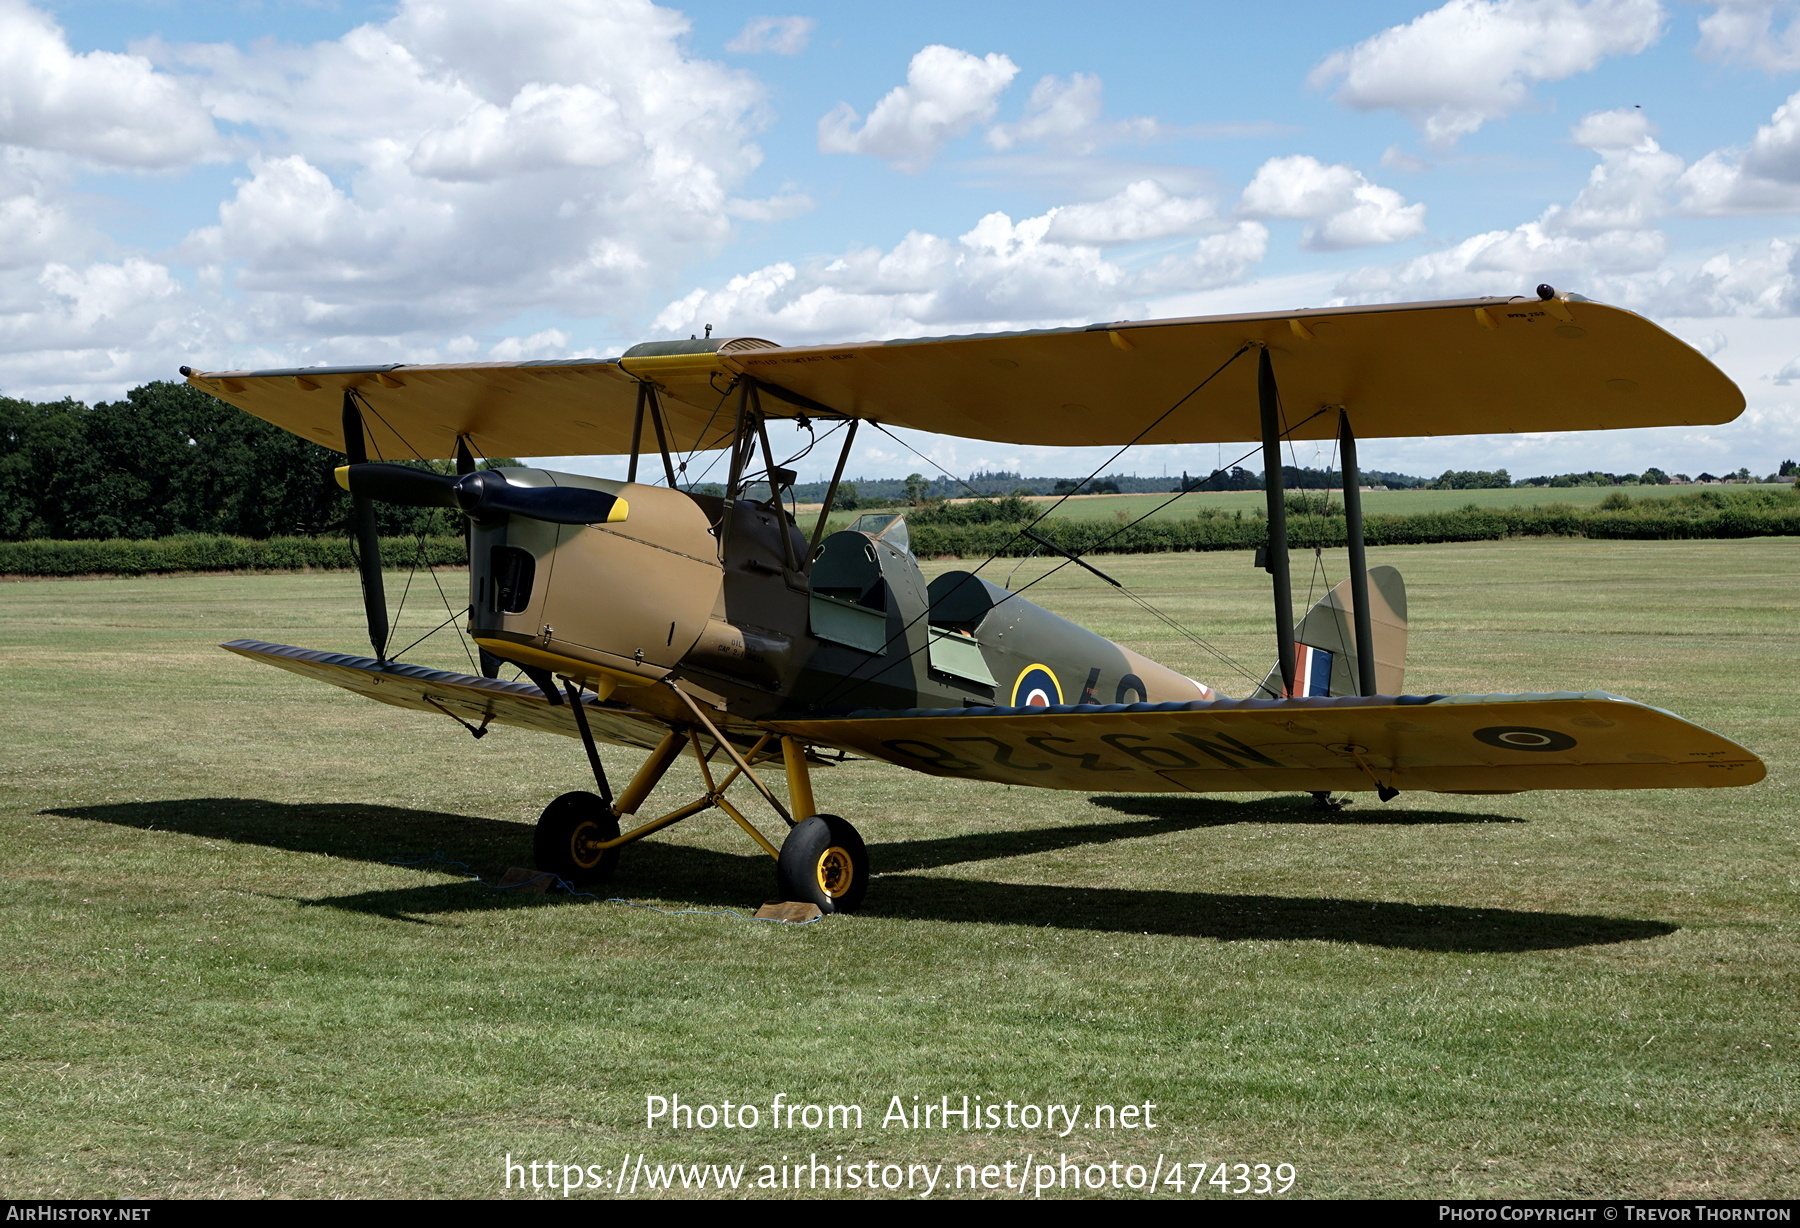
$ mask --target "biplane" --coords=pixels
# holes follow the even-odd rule
[[[349,492],[372,658],[238,639],[225,649],[483,734],[496,723],[570,736],[582,742],[597,786],[550,800],[534,831],[537,866],[578,885],[606,879],[626,844],[716,807],[774,859],[782,898],[845,913],[863,901],[871,866],[856,828],[815,801],[814,769],[852,754],[951,779],[1095,792],[1306,792],[1327,803],[1336,792],[1510,793],[1541,789],[1706,788],[1754,784],[1765,772],[1754,753],[1673,714],[1603,691],[1470,695],[1405,693],[1406,595],[1397,570],[1367,564],[1356,453],[1358,439],[1723,424],[1743,411],[1741,391],[1701,354],[1639,315],[1540,286],[1537,295],[1099,324],[1021,332],[792,347],[743,336],[642,343],[613,359],[182,373],[199,389],[346,456],[335,478]],[[1262,441],[1275,653],[1265,682],[1235,699],[1070,622],[968,569],[923,578],[901,515],[865,516],[841,532],[825,531],[858,428],[865,423],[1017,444],[1084,446]],[[467,519],[469,573],[465,631],[479,648],[479,677],[392,660],[374,503],[459,510]],[[1294,440],[1335,440],[1348,538],[1349,576],[1295,623],[1281,447]],[[775,458],[769,423],[838,434],[835,470],[810,533],[793,512],[794,471]],[[483,468],[478,457],[626,455],[624,481],[524,467]],[[705,788],[668,809],[646,805],[672,765],[691,754]],[[694,490],[677,458],[710,451],[726,464],[722,495]],[[601,747],[633,746],[649,752],[621,790],[612,789]],[[738,805],[754,793],[787,829],[774,841]],[[403,463],[454,459],[454,475]]]

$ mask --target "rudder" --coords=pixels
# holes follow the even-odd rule
[[[1352,696],[1359,693],[1350,579],[1346,579],[1331,589],[1296,626],[1295,696]],[[1407,601],[1404,581],[1398,569],[1388,565],[1369,568],[1369,595],[1377,694],[1392,695],[1403,694],[1407,630]],[[1283,688],[1277,664],[1259,688],[1259,694],[1280,698]]]

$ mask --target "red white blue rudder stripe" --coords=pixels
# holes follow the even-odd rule
[[[1332,666],[1334,654],[1328,651],[1303,644],[1296,644],[1294,697],[1329,696]]]

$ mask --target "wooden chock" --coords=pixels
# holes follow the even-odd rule
[[[823,915],[822,911],[816,904],[808,902],[771,901],[761,906],[755,914],[756,918],[800,923],[817,919]]]

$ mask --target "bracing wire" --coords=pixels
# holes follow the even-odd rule
[[[1076,491],[1080,490],[1157,426],[1219,376],[1234,362],[1253,347],[1247,344],[1242,346],[1203,379],[1143,428],[1127,443],[1118,449],[1087,477],[1075,485],[1072,491],[1059,498],[1047,509],[1028,524],[1024,526],[1000,549],[1004,549],[1041,523]],[[822,696],[818,702],[823,706],[845,693],[848,688],[863,680],[860,676],[871,662],[864,662],[841,677],[828,693]],[[894,441],[923,459],[951,479],[978,496],[980,492],[964,480],[953,475],[935,460],[920,453],[880,424],[871,420],[871,424]],[[930,617],[928,608],[906,622],[883,646],[883,653],[897,641],[903,642],[905,635],[922,619]],[[1167,506],[1171,499],[1120,527],[1089,549],[1111,540],[1139,523],[1146,517]],[[968,574],[975,575],[999,556],[999,551],[994,551]],[[1027,584],[1027,588],[1068,565],[1071,560],[1066,559],[1048,572]],[[903,660],[909,660],[923,649],[913,649]],[[1209,646],[1208,650],[1223,659],[1224,655],[1218,650]],[[994,604],[1002,604],[1015,594],[1010,594]],[[1233,668],[1243,672],[1242,667],[1234,664]],[[884,667],[891,667],[891,662]]]
[[[465,614],[466,611],[453,611],[448,618],[393,655],[394,660],[398,660],[404,653],[409,652],[427,639]]]
[[[1156,610],[1140,597],[1131,593],[1121,584],[1116,586],[1170,626],[1220,660],[1242,676],[1259,685],[1263,681],[1227,655],[1160,611]],[[1091,552],[1167,507],[1189,492],[1181,491],[1173,494],[1168,498],[1137,517],[1121,525],[1111,533],[1089,546],[1086,551]],[[1019,596],[1028,589],[1071,564],[1073,560],[1065,559],[996,602],[996,607],[1014,596]],[[1285,427],[1285,417],[1283,436],[1292,435],[1290,433],[1327,411],[1322,408],[1291,427]],[[1232,461],[1229,466],[1222,466],[1217,472],[1225,472],[1231,467],[1235,467],[1255,454],[1260,448],[1254,447]],[[998,555],[992,555],[974,570],[978,570]],[[904,441],[890,434],[890,438],[894,438],[905,446]],[[914,455],[921,455],[914,449]]]
[[[421,564],[430,576],[449,617],[400,651],[389,655],[397,659],[456,620],[460,616],[451,606],[440,582],[425,556],[425,532],[416,530],[414,555],[399,602],[396,607],[390,626],[390,636],[397,630],[410,593],[410,588]],[[423,455],[380,412],[359,389],[349,389],[355,400],[395,436],[407,450],[417,455]],[[472,674],[479,674],[479,667],[465,637],[459,629],[458,640],[470,664]],[[491,460],[480,449],[473,439],[465,436],[472,453],[491,465]],[[367,437],[377,457],[384,459],[379,443],[371,430]],[[352,538],[353,559],[360,569],[360,561]]]
[[[1161,612],[1144,603],[1146,608],[1195,643],[1216,657],[1244,677],[1259,685],[1262,681],[1229,656],[1205,641]],[[1167,507],[1188,492],[1178,492],[1141,515],[1122,525],[1112,533],[1087,548],[1089,552],[1104,544]],[[1017,596],[1069,565],[1070,561],[1065,559],[1008,596]],[[1250,458],[1259,449],[1253,448],[1230,463],[1235,466]],[[1319,415],[1314,413],[1291,429],[1295,429]],[[1009,598],[1003,598],[996,605],[1001,604]],[[1226,468],[1222,467],[1218,472],[1224,472]],[[1121,590],[1125,591],[1123,585],[1119,585]]]
[[[472,607],[466,607],[461,611],[455,610],[451,605],[441,583],[427,560],[425,565],[427,573],[432,579],[448,616],[446,622],[440,624],[429,634],[433,634],[459,617],[472,613]],[[471,674],[479,674],[480,670],[466,636],[459,627],[458,642],[464,651],[471,668]],[[421,535],[421,549],[424,543]]]
[[[423,453],[418,449],[414,448],[402,433],[392,426],[359,389],[353,388],[348,390],[360,405],[371,414],[398,439],[406,449],[422,459]],[[369,441],[376,446],[377,456],[380,457],[379,445],[375,443],[373,432],[369,432]]]
[[[677,454],[680,458],[676,466],[676,474],[686,478],[689,465],[702,451],[701,447],[725,403],[731,394],[732,388],[728,387],[720,396],[697,434],[692,448]],[[719,449],[712,449],[720,454],[714,456],[699,478],[688,477],[688,487],[698,486],[717,465],[723,454]],[[672,435],[672,423],[669,428]]]

